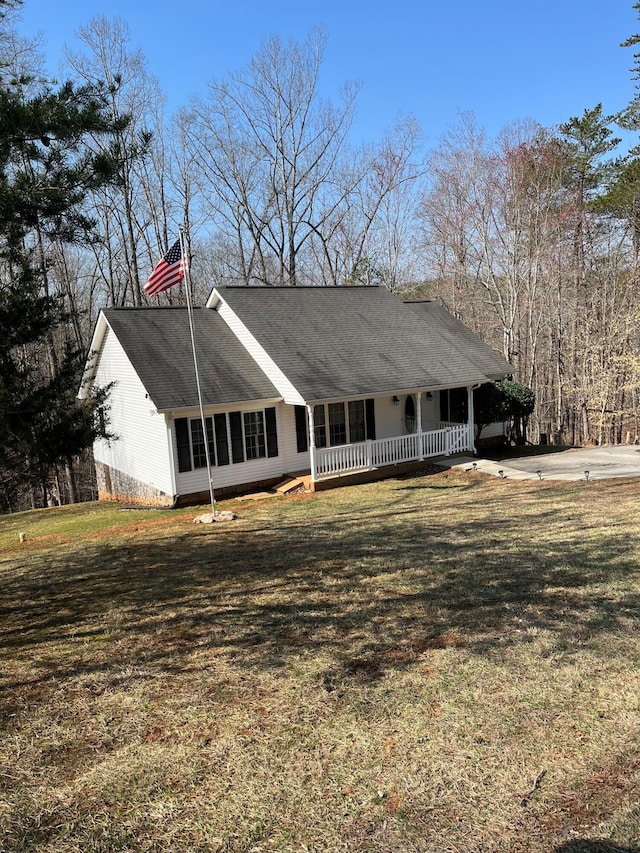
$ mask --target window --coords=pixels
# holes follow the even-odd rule
[[[314,405],[314,436],[316,448],[324,448],[328,446],[336,446],[368,440],[375,440],[375,412],[373,399],[349,401],[346,405],[344,402]]]
[[[344,403],[330,403],[328,406],[329,432],[329,442],[330,446],[342,445],[347,443],[347,435]]]
[[[207,462],[205,446],[201,419],[190,420],[192,454],[193,458],[193,468],[199,468],[206,467]],[[215,447],[213,433],[213,426],[212,419],[209,417],[205,419],[207,432],[209,457],[212,465],[216,465],[215,458]]]
[[[244,431],[246,458],[248,460],[266,457],[266,448],[264,418],[262,411],[244,413]]]
[[[466,388],[458,388],[440,392],[440,416],[442,421],[453,423],[466,423],[468,420],[468,397]]]
[[[366,437],[365,404],[363,399],[348,402],[349,422],[349,437],[351,443],[364,441]]]
[[[325,409],[324,405],[316,405],[314,408],[314,430],[315,444],[316,448],[323,448],[327,446]]]
[[[211,465],[225,466],[231,462],[238,463],[268,457],[278,456],[277,426],[275,408],[271,408],[243,413],[239,412],[219,413],[205,419],[209,453]],[[176,448],[179,472],[206,467],[206,455],[201,418],[177,418],[175,422]]]

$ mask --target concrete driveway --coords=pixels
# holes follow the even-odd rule
[[[438,462],[444,467],[473,471],[475,462],[475,471],[511,479],[574,480],[598,480],[614,478],[640,477],[640,446],[617,446],[582,449],[570,449],[517,458],[505,457],[496,461],[464,456]]]

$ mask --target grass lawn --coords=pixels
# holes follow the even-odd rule
[[[0,517],[0,850],[14,853],[201,852],[234,853],[376,851],[399,853],[616,853],[640,850],[640,480],[589,483],[514,482],[450,472],[353,487],[306,497],[220,505],[238,511],[238,521],[209,526],[191,524],[197,511],[125,511],[97,504]]]

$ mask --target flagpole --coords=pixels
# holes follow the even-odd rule
[[[201,421],[203,433],[210,498],[212,518],[216,517],[216,504],[215,500],[208,437],[201,390],[194,332],[193,314],[191,300],[191,283],[188,259],[184,242],[184,228],[180,226],[180,245],[183,264],[189,323],[195,374]]]

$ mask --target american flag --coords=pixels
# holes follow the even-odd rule
[[[147,295],[152,296],[156,295],[180,282],[184,275],[184,263],[182,258],[181,243],[179,238],[168,251],[163,258],[156,266],[148,280],[144,286],[144,290]]]

